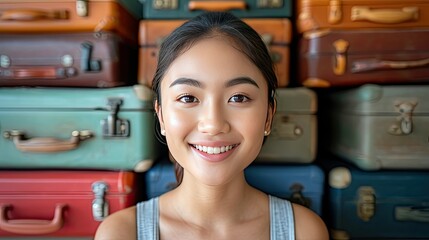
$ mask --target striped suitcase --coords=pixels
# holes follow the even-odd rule
[[[317,98],[316,94],[313,90],[306,88],[279,88],[276,92],[277,109],[273,120],[271,133],[267,138],[256,161],[259,162],[298,163],[309,163],[315,160],[317,148]]]
[[[274,1],[258,0],[212,0],[208,1],[204,0],[187,0],[183,1],[173,0],[140,0],[143,4],[143,19],[185,19],[197,16],[199,14],[205,11],[228,11],[239,17],[246,18],[267,18],[271,17],[282,18],[287,18],[292,16],[292,0],[278,0]]]
[[[331,230],[331,239],[429,239],[429,189],[426,184],[429,180],[429,174],[424,171],[399,170],[395,171],[364,171],[350,165],[330,161],[328,171],[329,184],[328,193],[328,225]]]
[[[135,204],[138,193],[136,173],[124,171],[84,171],[46,170],[1,170],[0,175],[0,238],[7,237],[43,237],[44,239],[70,237],[92,237],[101,221],[110,214]]]
[[[0,168],[39,169],[46,168],[89,169],[111,169],[132,170],[140,172],[147,170],[158,157],[158,145],[154,133],[154,123],[155,119],[152,101],[152,91],[146,87],[139,85],[132,86],[103,89],[73,88],[0,88],[0,130],[3,135],[0,139]]]

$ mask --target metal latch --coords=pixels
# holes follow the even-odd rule
[[[302,192],[304,188],[301,184],[295,183],[289,188],[292,193],[290,197],[287,199],[294,203],[296,203],[306,207],[309,208],[311,207],[311,199],[305,197]]]
[[[302,136],[303,134],[303,128],[294,123],[290,121],[290,117],[286,115],[279,115],[277,116],[276,116],[273,122],[273,136],[283,139],[296,139]]]
[[[283,0],[258,0],[257,3],[258,8],[281,8],[283,5]]]
[[[122,99],[118,98],[110,98],[109,97],[107,105],[108,104],[110,109],[110,113],[106,120],[104,118],[101,122],[103,133],[103,137],[129,137],[130,131],[130,124],[128,120],[118,118],[118,113],[122,104]]]
[[[407,135],[411,133],[413,129],[412,115],[415,107],[417,104],[417,102],[399,102],[395,104],[395,108],[399,113],[400,114],[397,118],[397,122],[394,123],[389,127],[388,132],[393,135]]]
[[[92,60],[93,44],[90,42],[83,42],[81,45],[81,71],[86,72],[97,72],[101,71],[101,61],[99,60]]]
[[[367,186],[363,186],[358,189],[358,193],[357,210],[358,217],[364,221],[368,221],[374,216],[375,212],[375,205],[376,201],[375,194],[375,190],[371,187]]]
[[[102,221],[103,219],[109,215],[109,207],[108,203],[105,198],[106,193],[108,189],[107,183],[100,181],[92,183],[92,190],[94,194],[94,198],[92,202],[92,211],[94,220],[98,221]]]
[[[154,0],[153,3],[153,8],[157,10],[170,10],[177,9],[178,7],[178,0]]]
[[[88,4],[88,0],[77,0],[76,3],[76,14],[81,17],[87,17],[88,15],[89,9]]]
[[[341,22],[343,14],[342,11],[342,5],[341,0],[330,0],[329,3],[329,16],[328,20],[330,24],[337,24]]]

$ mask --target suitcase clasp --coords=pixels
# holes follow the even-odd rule
[[[393,123],[389,128],[387,132],[393,135],[407,135],[411,133],[413,129],[412,115],[415,107],[418,103],[416,101],[413,101],[409,102],[399,102],[395,103],[395,107],[396,111],[400,114],[397,118],[397,122]]]
[[[257,5],[260,8],[281,8],[283,5],[283,0],[258,0]]]
[[[76,3],[76,14],[81,17],[87,17],[88,15],[88,0],[77,0]]]
[[[108,185],[104,182],[100,181],[92,183],[92,190],[94,194],[94,198],[92,202],[92,211],[94,220],[98,221],[102,221],[103,219],[109,215],[109,207],[108,202],[105,200],[105,196],[108,189]]]
[[[375,194],[375,190],[371,187],[367,186],[363,186],[358,189],[357,215],[358,213],[359,218],[363,220],[364,221],[368,221],[374,216],[375,212],[375,205],[376,201]]]
[[[111,112],[107,118],[108,119],[103,119],[101,122],[103,133],[103,137],[107,138],[120,137],[129,137],[130,133],[130,124],[128,120],[118,118],[118,113],[122,104],[122,99],[118,98],[109,98],[108,101],[109,108]]]
[[[178,0],[154,0],[153,3],[153,8],[157,10],[170,10],[177,9],[178,7]]]

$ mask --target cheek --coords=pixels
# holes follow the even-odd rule
[[[167,108],[164,110],[166,110],[164,114],[164,120],[165,128],[167,132],[167,134],[169,133],[176,134],[173,136],[177,136],[182,134],[180,133],[186,133],[191,127],[192,129],[192,123],[193,125],[192,119],[196,119],[191,117],[190,118],[190,114],[186,112],[182,111],[178,111],[173,108]]]

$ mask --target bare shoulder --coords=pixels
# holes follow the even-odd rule
[[[125,239],[123,240],[131,239],[136,240],[136,207],[134,206],[116,212],[110,215],[105,219],[103,221],[99,226],[95,235],[95,240],[108,240]]]
[[[299,240],[329,240],[329,234],[325,224],[321,218],[315,213],[309,209],[298,204],[293,204],[294,215],[295,219],[295,223],[296,239]]]

